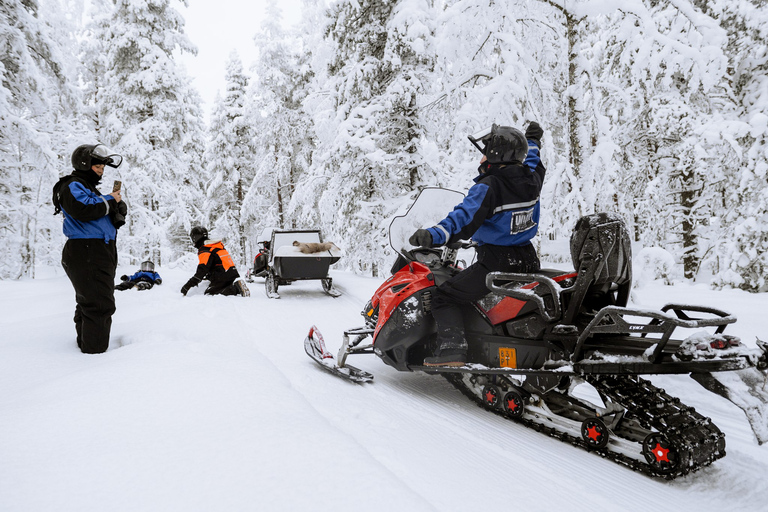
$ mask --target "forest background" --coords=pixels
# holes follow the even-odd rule
[[[197,50],[184,31],[186,0],[4,0],[0,1],[0,279],[34,278],[36,265],[58,264],[62,245],[61,218],[52,216],[51,188],[60,176],[71,173],[70,154],[78,144],[99,140],[126,157],[121,169],[106,172],[105,187],[120,178],[129,211],[128,222],[120,231],[118,247],[122,263],[152,259],[156,265],[174,266],[192,251],[187,234],[192,225],[205,224],[215,238],[222,238],[241,269],[249,264],[264,227],[317,228],[344,250],[344,265],[361,274],[382,276],[393,260],[385,233],[391,219],[409,205],[420,187],[437,185],[465,191],[472,183],[479,157],[466,136],[494,123],[524,128],[533,119],[544,127],[542,158],[547,166],[538,249],[547,257],[547,242],[567,240],[578,217],[598,211],[615,211],[624,218],[635,242],[644,247],[660,247],[673,256],[684,277],[754,291],[768,291],[768,5],[765,0],[380,0],[304,0],[301,24],[285,30],[276,1],[268,4],[266,21],[254,29],[258,58],[245,66],[233,51],[226,66],[226,88],[206,114],[179,56]]]

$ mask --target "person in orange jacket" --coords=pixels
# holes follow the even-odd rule
[[[186,296],[189,289],[196,286],[203,280],[208,280],[210,284],[205,291],[205,295],[231,295],[250,296],[249,291],[244,281],[240,276],[229,254],[220,240],[208,240],[208,232],[206,228],[201,226],[194,226],[190,232],[190,237],[194,245],[198,250],[198,256],[199,262],[196,272],[181,289],[181,293]]]

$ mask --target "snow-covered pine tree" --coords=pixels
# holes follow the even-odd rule
[[[273,226],[285,228],[296,227],[296,220],[290,208],[296,184],[311,162],[314,145],[311,117],[303,109],[302,102],[306,96],[311,73],[308,63],[309,55],[305,50],[304,43],[298,33],[286,33],[281,26],[282,14],[274,1],[267,5],[266,17],[254,39],[258,49],[258,56],[253,68],[255,75],[250,91],[251,105],[256,133],[254,144],[258,164],[257,171],[250,186],[244,213],[254,235],[258,235],[263,228]]]
[[[206,185],[206,205],[205,210],[209,219],[208,231],[230,242],[226,247],[236,262],[244,263],[248,254],[247,247],[247,238],[242,220],[242,210],[246,195],[254,173],[255,164],[253,146],[254,133],[251,121],[247,115],[246,95],[249,79],[244,73],[242,64],[237,52],[233,51],[230,55],[226,65],[226,88],[224,97],[217,97],[210,119],[209,140],[204,159],[209,180]]]
[[[433,29],[434,5],[428,0],[345,0],[332,5],[325,34],[334,44],[326,81],[317,84],[317,90],[331,91],[332,100],[327,110],[314,110],[317,127],[333,127],[333,139],[321,145],[315,153],[312,173],[306,174],[297,192],[303,197],[316,199],[300,211],[300,223],[316,218],[328,236],[344,246],[348,265],[362,272],[378,275],[382,263],[389,260],[385,229],[404,196],[422,184],[427,171],[420,141],[424,139],[424,125],[417,112],[418,98],[424,91],[434,63]]]
[[[713,213],[720,227],[717,243],[710,259],[717,273],[715,283],[719,286],[733,286],[752,291],[768,291],[768,45],[768,3],[747,0],[731,1],[715,0],[697,3],[728,32],[729,39],[726,51],[729,61],[729,72],[738,108],[733,119],[721,124],[723,136],[739,149],[726,163],[729,172],[722,188],[722,196]]]
[[[562,192],[560,175],[564,174],[568,156],[566,103],[562,100],[567,92],[567,61],[561,57],[568,49],[562,7],[545,2],[470,0],[447,0],[438,20],[436,33],[437,61],[431,99],[422,106],[423,115],[428,119],[429,139],[436,142],[439,151],[433,160],[437,162],[438,182],[444,186],[467,189],[471,184],[480,156],[468,141],[467,136],[492,124],[511,125],[524,131],[529,121],[538,121],[545,129],[542,154],[548,168],[543,197],[542,231],[556,230],[559,223],[546,211],[550,208],[565,210],[563,199],[570,193],[581,194],[581,187],[569,187]]]
[[[69,151],[78,130],[75,120],[79,110],[79,96],[75,86],[75,71],[72,61],[67,58],[74,46],[73,27],[62,11],[58,1],[40,3],[36,0],[4,0],[0,5],[0,237],[4,241],[0,250],[0,278],[34,277],[34,264],[57,261],[61,238],[60,221],[52,216],[51,189],[60,174],[69,169]]]
[[[100,79],[96,97],[100,137],[125,157],[123,167],[105,179],[118,178],[123,181],[123,196],[129,207],[128,223],[120,231],[120,250],[138,260],[148,258],[159,264],[179,251],[180,246],[172,250],[169,235],[175,240],[184,226],[189,224],[193,206],[180,200],[179,190],[189,171],[183,149],[190,136],[184,129],[199,129],[201,123],[184,123],[190,113],[189,104],[198,97],[191,93],[190,79],[174,60],[174,51],[191,52],[196,51],[183,32],[184,20],[169,0],[149,0],[142,2],[116,0],[109,19],[96,20],[103,25],[94,33],[102,37],[105,73]],[[187,6],[187,0],[180,0],[183,6]]]

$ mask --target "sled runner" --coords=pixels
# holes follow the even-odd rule
[[[304,343],[308,353],[326,353],[318,362],[337,375],[348,378],[343,370],[350,355],[374,354],[398,371],[420,371],[443,376],[470,399],[493,412],[648,475],[672,479],[700,469],[725,456],[725,435],[707,418],[642,377],[648,375],[687,375],[744,410],[759,443],[768,442],[768,390],[765,371],[768,366],[768,344],[759,341],[751,348],[723,331],[737,319],[727,312],[711,307],[671,304],[658,311],[628,307],[631,278],[631,250],[627,231],[619,217],[603,213],[580,218],[570,240],[574,270],[542,270],[534,274],[490,273],[487,278],[488,295],[463,311],[469,350],[464,367],[424,367],[423,360],[435,350],[436,326],[431,314],[432,290],[458,272],[456,249],[411,247],[406,237],[417,228],[438,220],[462,199],[458,193],[441,189],[424,189],[405,216],[395,218],[390,227],[390,244],[399,254],[391,275],[377,290],[362,312],[366,325],[346,331],[335,363],[314,325]],[[598,403],[583,399],[575,390],[584,384],[595,389]]]
[[[332,278],[328,276],[329,267],[340,259],[341,255],[339,248],[330,243],[323,243],[320,230],[282,230],[274,229],[271,233],[265,277],[265,283],[266,293],[269,298],[280,298],[278,288],[299,280],[320,280],[323,290],[329,295],[336,297],[341,294],[333,287]]]

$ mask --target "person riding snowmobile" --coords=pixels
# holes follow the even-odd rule
[[[469,138],[483,154],[475,181],[464,200],[444,219],[435,226],[425,229],[418,229],[409,239],[410,245],[426,247],[448,245],[471,237],[477,244],[478,261],[435,289],[432,304],[432,313],[437,325],[437,350],[433,356],[425,358],[424,366],[461,366],[466,363],[468,346],[466,341],[461,309],[463,305],[473,303],[489,293],[485,283],[486,276],[493,271],[532,273],[540,269],[539,258],[531,241],[538,231],[540,208],[539,198],[546,171],[539,154],[543,130],[537,122],[531,122],[524,133],[512,127],[495,125]]]
[[[199,263],[195,274],[181,289],[181,294],[186,295],[190,288],[196,286],[203,280],[209,280],[210,284],[205,291],[205,295],[240,295],[245,297],[251,295],[244,281],[240,276],[229,254],[220,240],[207,240],[208,232],[206,228],[201,226],[194,226],[189,234],[193,244],[198,250]]]

